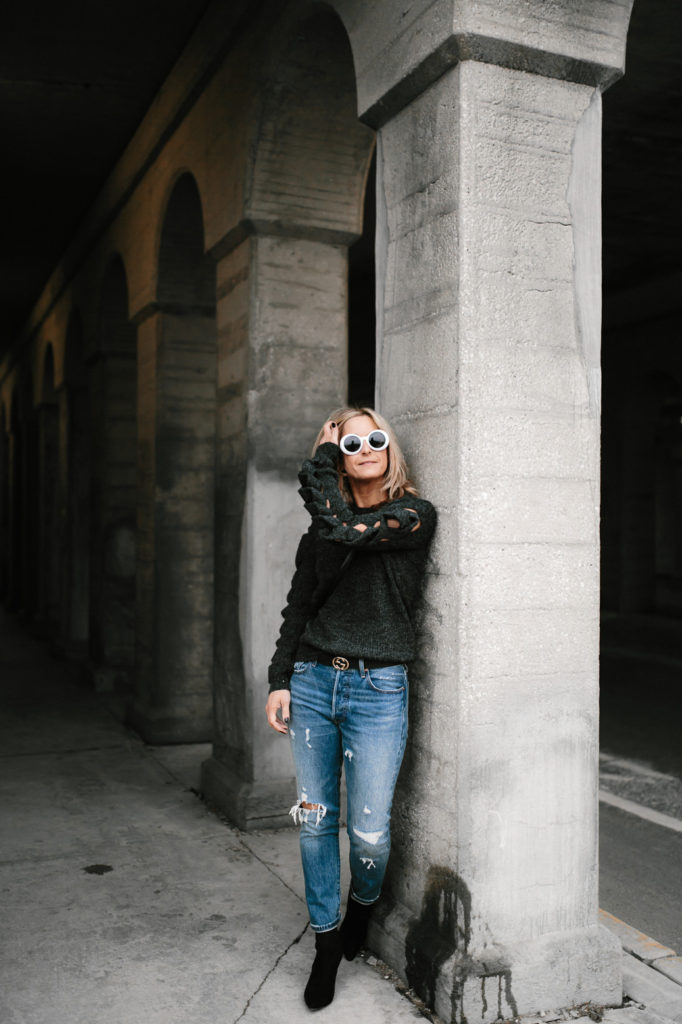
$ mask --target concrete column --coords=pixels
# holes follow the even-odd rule
[[[423,655],[412,676],[411,739],[397,794],[388,898],[371,934],[374,945],[446,1021],[488,1022],[550,1007],[620,1002],[620,951],[597,923],[598,608],[600,237],[600,93],[591,87],[466,60],[446,73],[381,128],[378,143],[377,285],[382,289],[378,405],[396,425],[423,490],[440,511],[423,618]]]
[[[263,714],[267,693],[267,669],[281,620],[280,615],[290,583],[297,540],[307,528],[307,516],[298,496],[296,474],[303,455],[308,451],[326,413],[346,399],[347,257],[346,246],[300,238],[257,235],[247,239],[218,262],[217,297],[218,347],[218,414],[216,504],[216,580],[214,700],[216,733],[212,758],[203,765],[202,789],[209,800],[219,806],[242,828],[283,825],[295,796],[295,780],[288,743],[274,741]]]
[[[89,404],[87,391],[81,387],[60,391],[60,426],[63,457],[60,463],[65,487],[63,502],[65,521],[65,539],[62,581],[61,631],[65,650],[68,656],[80,659],[87,657],[89,630],[90,582],[90,536],[91,522],[90,499],[90,457]]]
[[[110,353],[99,358],[92,368],[90,393],[91,421],[95,426],[92,439],[91,481],[90,616],[90,643],[96,688],[104,690],[116,690],[125,702],[131,691],[134,659],[135,545],[135,446],[136,438],[135,357],[134,353]]]
[[[213,317],[153,311],[141,324],[138,333],[138,521],[136,644],[137,689],[132,721],[148,741],[156,743],[205,741],[212,737],[214,445],[215,431],[215,330]]]

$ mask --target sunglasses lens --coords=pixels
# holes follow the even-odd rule
[[[387,447],[388,442],[388,438],[385,432],[381,430],[375,430],[369,435],[368,440],[369,446],[374,450],[379,451]]]
[[[341,445],[342,450],[347,454],[355,454],[360,451],[362,444],[361,438],[357,435],[353,434],[349,434],[342,438]]]

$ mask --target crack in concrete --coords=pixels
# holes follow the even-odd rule
[[[253,1000],[261,990],[269,978],[274,972],[278,966],[294,945],[298,944],[309,927],[307,922],[303,929],[277,958],[273,966],[267,973],[257,988],[249,998],[243,1010],[233,1023],[236,1024],[243,1019],[248,1011]]]

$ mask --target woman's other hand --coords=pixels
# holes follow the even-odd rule
[[[330,442],[338,445],[339,441],[339,428],[335,421],[330,420],[324,424],[322,438],[320,444]]]
[[[290,716],[290,691],[286,689],[272,691],[269,695],[266,705],[266,712],[268,724],[276,731],[285,735],[288,731],[288,724]],[[281,709],[281,720],[277,716]]]

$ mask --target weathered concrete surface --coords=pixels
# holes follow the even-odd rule
[[[548,5],[542,0],[452,0],[436,3],[421,0],[407,7],[396,0],[370,5],[361,0],[332,0],[350,35],[356,69],[360,116],[375,126],[380,126],[459,61],[472,60],[561,79],[605,87],[618,78],[624,66],[626,34],[633,0],[579,0]]]
[[[379,132],[377,243],[383,318],[379,356],[379,406],[396,424],[422,488],[440,511],[424,614],[424,657],[414,674],[411,738],[397,796],[396,854],[389,872],[394,908],[374,933],[380,949],[442,1016],[483,1019],[534,1011],[546,1003],[620,1002],[620,950],[597,922],[597,881],[599,358],[599,180],[600,95],[586,86],[467,61],[445,74]]]

